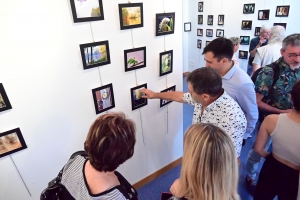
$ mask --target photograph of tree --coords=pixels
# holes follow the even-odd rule
[[[120,26],[121,30],[135,28],[139,27],[143,27],[143,4],[141,3],[128,3],[126,4],[119,4]]]

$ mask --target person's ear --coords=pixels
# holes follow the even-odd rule
[[[205,102],[209,101],[210,99],[210,95],[206,94],[202,94],[202,97]]]
[[[283,57],[284,51],[281,47],[280,52]]]

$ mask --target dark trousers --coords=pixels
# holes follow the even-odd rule
[[[296,200],[298,192],[299,176],[299,171],[291,168],[283,164],[275,159],[271,153],[266,159],[260,173],[257,185],[255,191],[254,200],[273,200],[276,195],[278,196],[278,200]]]

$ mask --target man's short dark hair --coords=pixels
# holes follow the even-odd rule
[[[299,96],[300,92],[300,80],[296,82],[293,87],[291,91],[291,96],[294,108],[298,114],[299,112],[300,114],[300,94]]]
[[[220,75],[213,69],[210,67],[203,67],[198,69],[197,69],[190,73],[187,78],[187,82],[188,82],[192,85],[193,89],[196,93],[200,95],[203,94],[207,94],[213,97],[219,96],[222,91],[222,79]]]
[[[233,46],[233,44],[231,40],[221,37],[211,41],[204,49],[202,55],[207,54],[205,53],[211,52],[214,54],[214,58],[217,58],[218,62],[222,59],[225,58],[226,58],[230,61],[231,61],[234,53]]]

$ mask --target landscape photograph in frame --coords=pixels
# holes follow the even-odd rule
[[[146,67],[146,47],[139,47],[141,48],[137,48],[124,50],[124,56],[125,72],[138,69],[145,67]]]
[[[106,85],[93,89],[92,90],[92,91],[94,103],[96,114],[98,114],[106,111],[115,107],[115,103],[113,89],[112,83]]]
[[[173,50],[169,50],[171,51],[167,51],[160,53],[160,74],[158,75],[162,76],[167,74],[172,73],[173,69]]]
[[[134,110],[142,107],[146,105],[147,105],[147,98],[143,98],[141,97],[145,94],[140,91],[140,90],[146,88],[147,90],[147,84],[144,84],[140,85],[136,87],[130,89],[131,95],[132,110]]]
[[[172,86],[166,89],[161,91],[161,93],[164,92],[174,92],[176,89],[176,85],[175,85],[173,86]],[[160,107],[166,106],[168,104],[172,102],[172,101],[161,99],[160,100]]]
[[[4,132],[0,133],[0,158],[11,154],[27,148],[27,146],[25,142],[21,132],[19,128],[17,128]]]
[[[160,13],[156,14],[156,36],[171,34],[174,34],[175,24],[175,12],[170,12],[172,13]]]
[[[128,3],[124,4],[119,4],[119,12],[120,24],[120,28],[121,30],[130,29],[134,28],[143,27],[143,3]]]
[[[71,7],[73,18],[74,23],[82,22],[95,21],[100,20],[104,20],[104,18],[103,5],[102,0],[70,0]]]

